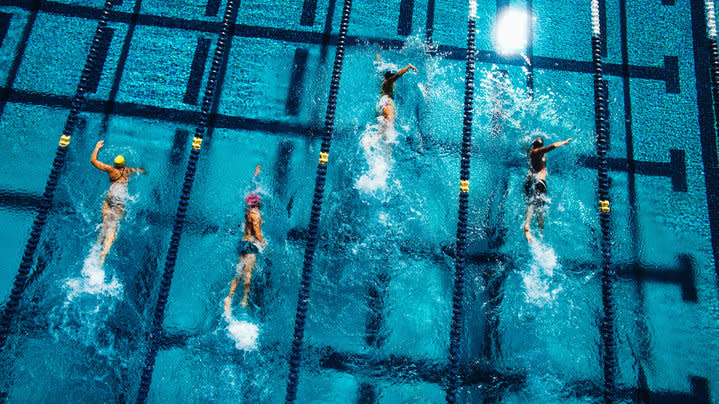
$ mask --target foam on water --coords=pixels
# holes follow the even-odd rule
[[[259,327],[255,324],[234,318],[230,312],[226,312],[223,316],[225,320],[228,324],[226,328],[231,339],[235,342],[235,346],[237,350],[253,351],[257,349],[257,341],[259,334]]]
[[[540,240],[530,243],[531,258],[528,265],[528,269],[522,273],[523,282],[525,287],[525,293],[527,302],[540,306],[544,306],[553,302],[558,294],[562,290],[562,286],[554,286],[554,270],[558,268],[557,259],[554,249],[550,246],[543,244]]]
[[[71,301],[81,294],[100,295],[111,297],[116,297],[122,292],[123,286],[114,276],[106,282],[106,274],[101,263],[100,252],[100,245],[94,244],[84,261],[80,278],[68,279],[65,284],[65,287],[68,291],[67,299]]]
[[[385,121],[382,117],[377,117],[377,124],[368,124],[361,136],[359,143],[361,149],[365,160],[367,164],[367,171],[361,175],[359,179],[355,182],[355,188],[366,194],[373,194],[378,191],[384,191],[387,187],[387,182],[394,162],[391,155],[391,146],[396,143],[397,133],[395,129]]]

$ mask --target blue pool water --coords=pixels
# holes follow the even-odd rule
[[[300,374],[298,403],[439,403],[445,400],[456,232],[468,6],[466,1],[397,0],[353,3],[342,74]],[[594,110],[589,2],[499,1],[479,3],[468,246],[469,260],[462,347],[460,402],[601,402],[603,378],[599,328],[602,315]],[[28,286],[0,358],[3,371],[1,389],[11,402],[128,402],[136,399],[149,331],[190,146],[226,1],[212,0],[116,0],[100,73],[81,113]],[[342,4],[335,0],[241,1],[225,68],[221,69],[215,118],[204,141],[172,284],[149,396],[150,402],[283,402],[315,173]],[[603,0],[607,52],[604,58],[609,98],[613,258],[619,276],[615,286],[619,398],[624,402],[719,402],[719,315],[716,253],[719,243],[710,232],[716,207],[707,201],[719,186],[705,179],[717,171],[716,140],[708,75],[696,73],[707,66],[707,49],[696,44],[705,33],[704,2]],[[0,0],[0,128],[5,138],[0,182],[0,297],[8,297],[103,4],[95,0]],[[112,250],[103,266],[98,265],[96,243],[108,180],[88,162],[96,141],[105,140],[100,160],[124,153],[129,165],[146,168],[148,174],[131,178],[130,201]],[[254,274],[249,309],[241,309],[236,296],[231,320],[222,316],[222,304],[237,264],[245,195],[255,189],[263,196],[264,233],[268,243]],[[574,137],[572,143],[548,155],[549,202],[545,232],[538,243],[529,245],[522,234],[527,145],[540,133],[548,143]],[[507,6],[532,10],[534,29],[530,54],[534,96],[529,93],[524,59],[494,54],[493,30],[498,12]],[[374,113],[383,71],[411,63],[419,69],[396,83],[397,122],[388,154]],[[263,171],[253,184],[252,172],[259,163]]]

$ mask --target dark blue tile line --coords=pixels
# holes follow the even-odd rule
[[[211,107],[211,111],[208,120],[207,129],[204,140],[203,146],[206,152],[211,149],[213,135],[216,128],[218,115],[217,114],[224,89],[225,80],[226,76],[230,57],[225,57],[222,61],[217,76],[215,88],[215,96]],[[235,30],[235,26],[230,26],[224,52],[229,56],[231,54]]]
[[[308,50],[300,48],[295,50],[293,61],[289,88],[285,108],[287,115],[296,116],[299,114],[300,104],[304,88],[304,78],[307,65],[308,54]]]
[[[275,195],[283,196],[287,196],[287,189],[290,166],[289,166],[295,146],[293,142],[288,140],[284,140],[280,142],[276,155],[277,158],[274,169],[274,191]]]
[[[350,373],[354,375],[390,379],[395,383],[402,382],[406,383],[423,381],[427,383],[440,384],[444,383],[449,364],[437,360],[415,359],[399,355],[391,355],[383,357],[376,357],[371,355],[336,351],[331,347],[326,347],[318,351],[320,368]],[[510,391],[517,391],[526,383],[526,376],[518,373],[504,373],[498,370],[492,369],[479,362],[472,361],[460,363],[461,384],[465,386],[488,385],[494,387],[498,385],[506,386]]]
[[[110,117],[110,113],[116,100],[122,78],[123,77],[130,48],[131,43],[136,29],[138,17],[139,16],[142,4],[142,0],[135,0],[135,2],[121,50],[115,70],[111,87],[108,98],[109,102],[107,103],[102,123],[102,129],[101,138],[107,132],[108,124]]]
[[[336,5],[336,0],[329,0],[322,36],[320,52],[320,62],[324,63],[326,60],[329,45],[332,39],[332,25],[333,17]]]
[[[407,384],[420,381],[435,384],[442,385],[448,365],[443,362],[424,359],[412,359],[405,356],[392,355],[382,358],[376,358],[369,355],[337,351],[331,346],[307,348],[310,353],[309,358],[318,358],[321,369],[327,369],[354,375],[364,376],[370,379],[384,379],[395,385]],[[521,371],[501,370],[493,369],[478,361],[461,363],[462,385],[481,389],[486,400],[497,403],[505,393],[521,391],[526,386],[526,376]],[[666,391],[641,391],[635,388],[619,388],[618,398],[635,402],[662,403],[686,403],[707,404],[712,403],[708,379],[696,376],[690,376],[690,392]],[[587,397],[597,399],[603,397],[603,392],[596,380],[569,382],[563,389],[565,398],[580,398]],[[183,348],[196,336],[180,331],[169,332],[163,329],[159,345],[164,349]],[[376,402],[374,401],[360,401],[380,398],[370,396],[373,390],[360,385],[359,392],[363,392],[370,397],[363,398],[361,394],[357,399],[361,402]],[[648,401],[637,400],[643,397]],[[268,350],[275,349],[268,346]]]
[[[210,17],[212,17],[216,16],[219,11],[221,0],[208,0],[206,5],[205,12],[205,16]]]
[[[681,93],[680,92],[679,69],[678,64],[678,57],[674,56],[664,56],[665,77],[666,85],[666,89],[667,93],[677,94]],[[631,66],[628,66],[628,69],[631,69]]]
[[[610,170],[627,172],[631,175],[638,174],[636,175],[667,177],[671,179],[673,191],[678,192],[687,192],[688,189],[687,184],[686,165],[685,150],[670,149],[670,162],[661,162],[641,161],[623,158],[609,158],[608,161]],[[580,158],[579,163],[586,168],[597,169],[598,165],[598,160],[596,156],[589,156]]]
[[[304,0],[302,12],[300,20],[300,24],[303,26],[313,26],[315,20],[317,5],[317,0]]]
[[[696,303],[698,300],[695,271],[696,266],[691,256],[684,254],[679,254],[676,259],[676,267],[660,267],[644,264],[638,261],[628,264],[618,264],[614,265],[619,277],[626,279],[630,279],[641,283],[650,282],[679,285],[683,300],[687,302]],[[561,263],[565,267],[570,268],[574,271],[580,270],[593,273],[596,269],[596,264],[569,260]]]
[[[319,127],[272,120],[265,120],[226,115],[214,114],[214,127],[219,128],[249,130],[267,132],[284,136],[293,135],[304,138],[320,137]],[[119,102],[114,105],[111,112],[120,116],[142,118],[152,120],[159,120],[181,124],[191,124],[196,123],[198,112],[189,110],[181,110],[134,103]],[[9,90],[9,102],[56,108],[69,109],[71,102],[71,97],[54,95],[18,90]],[[105,111],[107,101],[95,100],[87,100],[83,110],[88,113],[101,113]]]
[[[1,47],[8,31],[10,23],[12,18],[12,14],[6,13],[0,13],[0,47]]]
[[[624,279],[640,282],[651,281],[676,284],[682,289],[682,295],[689,299],[696,295],[695,274],[695,265],[690,257],[686,255],[681,255],[676,258],[677,266],[667,266],[648,265],[638,261],[621,264],[615,264],[613,267],[618,276]],[[415,239],[398,241],[398,246],[401,252],[411,256],[429,260],[441,264],[446,264],[446,256],[454,258],[453,246],[438,246],[428,243],[424,243]],[[488,264],[505,263],[505,264],[513,262],[512,257],[500,253],[478,249],[467,249],[467,262],[474,265],[482,266]],[[596,272],[596,262],[565,261],[561,265],[572,270],[577,270]],[[307,229],[293,228],[286,234],[286,239],[291,242],[306,242]],[[324,246],[331,241],[323,234],[320,238],[320,245]]]
[[[675,4],[675,0],[662,0],[662,5],[669,5],[674,6]]]
[[[361,383],[358,390],[358,397],[357,404],[373,404],[377,402],[377,393],[374,385],[369,383]]]
[[[209,52],[211,41],[209,38],[199,37],[197,41],[196,47],[190,69],[190,74],[186,86],[186,90],[183,99],[183,103],[190,105],[197,105],[199,93]]]
[[[700,137],[707,201],[708,214],[715,271],[719,283],[719,163],[717,153],[717,136],[714,125],[713,104],[710,75],[709,45],[706,33],[704,1],[700,0],[691,0],[691,15],[693,38],[693,48],[696,82],[698,117],[699,121]]]
[[[375,348],[382,348],[385,339],[381,332],[384,323],[385,301],[389,286],[390,280],[389,274],[385,272],[380,272],[376,278],[371,279],[368,289],[368,306],[369,310],[366,318],[365,327],[365,341],[368,346]]]
[[[336,45],[336,35],[321,33],[237,24],[235,28],[235,36],[251,38],[259,38],[298,43]],[[214,33],[219,32],[220,23],[150,15],[142,15],[137,19],[140,25]],[[678,71],[673,65],[664,67],[644,66],[629,66],[629,75],[634,78],[663,81],[667,84],[667,92],[678,92]],[[593,74],[591,61],[580,61],[538,56],[534,56],[534,67],[542,69]],[[99,19],[100,10],[89,7],[71,5],[48,1],[44,1],[42,11],[64,16],[91,19]],[[401,49],[404,45],[404,40],[357,36],[348,36],[346,46],[358,46],[377,45],[385,49]],[[524,66],[525,62],[522,57],[505,58],[491,51],[477,51],[477,62],[505,65]],[[467,49],[439,44],[438,52],[448,59],[465,61]],[[604,64],[606,74],[613,76],[623,75],[621,64]],[[30,0],[0,0],[0,5],[26,7]],[[116,22],[129,22],[130,14],[116,11],[109,20]],[[664,62],[673,61],[675,57],[667,56]]]
[[[30,12],[26,23],[20,38],[19,44],[14,56],[12,64],[8,72],[5,84],[1,90],[0,88],[0,118],[1,118],[8,100],[10,94],[10,90],[13,86],[28,43],[28,40],[33,28],[43,0],[35,0],[33,1],[24,1],[25,7]]]
[[[397,34],[403,36],[407,36],[411,34],[412,28],[412,22],[414,7],[414,0],[400,0],[400,6],[398,23]]]
[[[681,392],[665,391],[655,392],[647,389],[625,388],[618,388],[617,395],[621,402],[661,404],[680,403],[707,404],[711,403],[711,396],[709,386],[709,380],[703,377],[689,376],[691,388],[689,393]],[[567,388],[571,397],[589,397],[602,398],[602,389],[594,382],[583,381],[571,383]]]
[[[95,68],[90,75],[87,84],[87,93],[95,93],[97,89],[104,67],[107,57],[108,52],[114,36],[115,30],[108,27],[103,32],[100,44],[97,51],[97,58],[95,62]]]
[[[171,148],[169,162],[170,160],[171,167],[179,167],[183,160],[185,148],[187,147],[190,131],[186,129],[177,129],[173,138],[173,143]]]
[[[627,187],[629,207],[629,213],[628,217],[632,256],[633,261],[637,261],[640,255],[639,246],[641,242],[641,235],[639,231],[636,189],[636,164],[634,157],[633,123],[631,89],[631,80],[627,77],[622,77],[623,96],[625,140],[625,145],[627,164]],[[634,337],[638,348],[634,351],[637,386],[640,391],[648,390],[644,368],[652,359],[652,348],[645,337],[649,331],[647,323],[642,315],[636,322],[634,329]],[[626,0],[619,0],[620,16],[620,27],[621,59],[625,74],[628,70],[629,62],[628,22]],[[646,313],[644,289],[639,282],[634,286],[636,310]],[[687,294],[684,282],[682,284],[682,295],[685,300],[689,299],[696,302],[697,298],[695,289],[692,297]],[[637,265],[635,271],[637,278],[643,278],[646,274],[642,265]],[[673,160],[677,150],[671,150],[670,155]],[[676,189],[674,175],[672,181],[673,189]],[[686,176],[684,175],[684,188],[686,191]],[[690,272],[691,280],[693,286],[693,271]],[[609,104],[609,99],[607,95],[607,104]]]
[[[428,0],[426,16],[426,20],[425,31],[426,38],[425,39],[426,43],[432,43],[432,39],[434,28],[435,0]]]

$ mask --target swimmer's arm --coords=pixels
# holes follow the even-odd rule
[[[97,157],[99,150],[103,147],[104,143],[103,141],[99,141],[96,145],[96,146],[91,156],[91,163],[97,168],[103,171],[108,172],[112,171],[113,167],[103,163],[98,160]]]
[[[403,75],[410,69],[412,69],[416,72],[418,72],[417,68],[411,64],[409,64],[400,70],[393,76],[387,80],[391,82],[395,81]]]
[[[136,168],[128,167],[130,171],[131,174],[137,173],[146,174],[146,170],[145,170],[142,168]]]
[[[531,150],[531,154],[539,153],[541,154],[546,153],[553,150],[557,148],[565,145],[570,142],[573,138],[569,138],[563,141],[555,142],[545,147],[537,149]]]

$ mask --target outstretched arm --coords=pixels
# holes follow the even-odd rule
[[[532,150],[531,152],[532,154],[537,153],[546,153],[553,150],[557,148],[565,145],[570,142],[573,138],[569,138],[563,141],[555,142],[545,147],[537,149]]]
[[[417,68],[411,64],[409,64],[400,70],[394,75],[387,80],[391,82],[398,80],[397,79],[403,75],[410,69],[415,70],[413,71],[418,72]]]
[[[104,141],[100,140],[101,141],[98,141],[93,152],[92,151],[91,159],[91,163],[96,167],[101,170],[107,172],[109,172],[114,168],[110,166],[101,162],[97,159],[97,156],[99,151],[104,145]]]
[[[146,174],[146,170],[142,168],[137,168],[127,167],[130,171],[131,174],[136,173]]]

